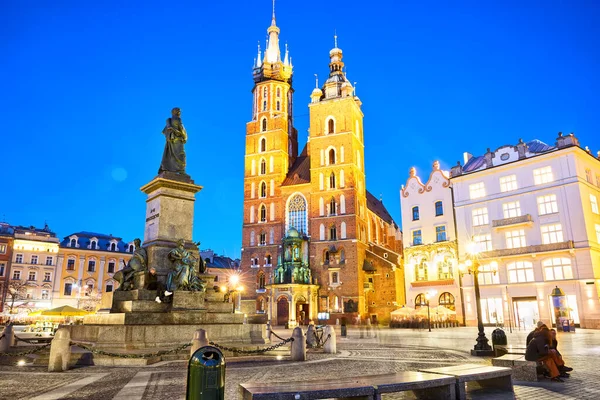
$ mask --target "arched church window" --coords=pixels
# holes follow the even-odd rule
[[[330,227],[330,240],[337,240],[337,232],[335,224]]]
[[[267,187],[266,182],[262,181],[260,185],[260,196],[261,198],[265,198],[267,195]]]
[[[335,132],[335,121],[331,117],[328,121],[328,133],[331,134]]]
[[[296,194],[289,200],[287,214],[288,212],[288,222],[287,231],[291,228],[295,228],[298,232],[305,233],[307,232],[307,204],[305,198],[299,194]]]
[[[261,122],[261,131],[263,131],[263,132],[267,130],[267,119],[265,118],[263,118]]]
[[[269,254],[267,254],[265,258],[266,258],[266,265],[271,265],[272,263],[272,256]]]
[[[330,255],[329,251],[325,250],[327,251],[324,251],[324,256],[323,260],[325,264],[329,264],[330,260]]]
[[[265,99],[266,100],[268,92],[268,90],[266,86],[263,89],[263,99]]]
[[[336,188],[336,179],[335,174],[333,171],[330,175],[330,189],[332,189]]]
[[[276,93],[276,95],[279,99],[281,96],[281,90],[278,86]]]
[[[267,217],[266,214],[267,214],[266,207],[265,205],[261,205],[260,210],[260,222],[266,222]]]
[[[267,107],[267,102],[265,99],[263,102],[263,106],[262,110],[265,111],[266,111]]]
[[[340,251],[340,263],[345,263],[345,250],[342,248]]]
[[[330,201],[329,207],[330,215],[336,215],[336,202],[334,197],[332,197]]]
[[[331,165],[336,163],[336,159],[335,148],[334,150],[333,148],[329,150],[329,164]]]
[[[265,175],[266,173],[266,161],[265,159],[261,159],[260,164],[260,175]]]
[[[261,272],[258,277],[258,288],[261,289],[265,289],[265,274]]]
[[[282,101],[278,100],[276,102],[276,111],[280,111],[281,107],[281,102]]]
[[[265,152],[266,150],[266,137],[265,139],[264,137],[260,139],[260,152]],[[266,119],[264,119],[263,120],[266,124]],[[264,128],[263,130],[265,130]]]
[[[259,245],[263,246],[266,245],[266,233],[262,232],[261,234],[260,232],[260,240]]]

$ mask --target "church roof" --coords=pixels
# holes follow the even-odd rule
[[[221,256],[214,256],[212,262],[207,263],[207,267],[209,268],[230,269],[238,269],[239,265],[234,260],[229,257]]]
[[[367,206],[369,210],[370,210],[387,223],[396,226],[395,222],[389,213],[381,200],[379,200],[367,190],[366,192],[367,202]]]
[[[310,158],[307,154],[307,150],[306,145],[300,155],[296,159],[283,182],[281,186],[286,186],[303,184],[310,183]]]

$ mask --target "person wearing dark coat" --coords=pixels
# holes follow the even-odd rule
[[[550,331],[546,325],[542,325],[534,334],[532,340],[528,343],[525,355],[525,360],[530,361],[543,362],[550,372],[551,381],[562,382],[564,381],[560,377],[560,373],[557,365],[563,366],[564,364],[560,358],[554,353],[550,351],[551,340]]]
[[[538,321],[535,329],[529,333],[526,339],[526,344],[527,346],[532,339],[534,335],[544,323],[542,321]]]

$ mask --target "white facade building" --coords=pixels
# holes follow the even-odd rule
[[[406,301],[408,306],[418,308],[426,302],[426,294],[430,295],[430,306],[442,305],[457,312],[457,317],[460,322],[463,316],[458,271],[458,253],[453,208],[452,194],[448,172],[440,169],[439,162],[435,161],[425,185],[417,175],[415,168],[411,168],[410,175],[401,191],[401,202],[402,224],[404,235],[404,246]]]
[[[536,140],[526,143],[521,141],[515,146],[503,146],[478,157],[465,153],[465,166],[458,165],[452,168],[451,174],[458,238],[459,258],[462,263],[469,257],[466,251],[470,242],[476,242],[480,267],[479,277],[483,323],[488,324],[502,323],[529,329],[539,320],[546,322],[555,321],[550,293],[557,286],[565,292],[573,320],[584,328],[600,328],[600,212],[600,161],[589,152],[581,148],[575,136],[560,134],[554,147]],[[466,274],[463,279],[467,325],[476,325],[476,308],[472,277]]]
[[[19,293],[13,297],[8,295],[6,301],[14,307],[13,313],[26,314],[33,311],[50,308],[52,299],[52,289],[55,278],[59,244],[59,240],[53,232],[47,226],[42,229],[31,227],[14,226],[12,265],[9,278],[9,291],[11,287],[18,289]]]

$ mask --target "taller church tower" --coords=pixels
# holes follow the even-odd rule
[[[245,170],[244,179],[244,206],[242,248],[242,264],[245,282],[256,282],[257,290],[262,290],[272,277],[273,267],[277,263],[278,247],[284,234],[284,213],[281,187],[290,167],[296,159],[298,154],[297,132],[293,125],[293,110],[292,65],[286,44],[285,54],[282,60],[279,42],[280,29],[276,24],[274,8],[271,24],[267,30],[268,38],[267,45],[263,55],[259,44],[258,54],[253,67],[254,86],[252,90],[253,98],[252,119],[246,126]],[[256,305],[259,310],[263,305]]]

